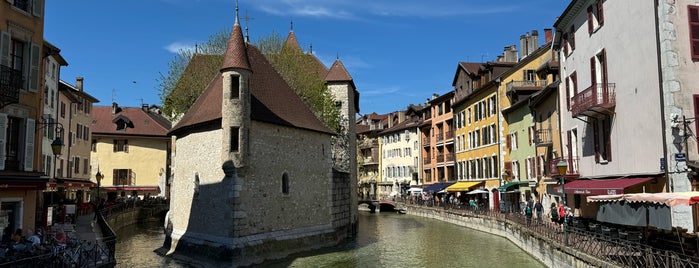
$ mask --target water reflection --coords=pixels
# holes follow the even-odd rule
[[[265,263],[256,267],[410,267],[546,267],[525,252],[504,238],[435,220],[407,215],[388,213],[371,214],[360,212],[359,233],[356,241],[331,248],[294,256],[278,261]],[[118,267],[194,267],[188,264],[161,257],[152,251],[162,245],[164,236],[160,225],[150,225],[143,227],[131,227],[120,230],[116,251]]]

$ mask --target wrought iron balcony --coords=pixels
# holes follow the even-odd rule
[[[0,65],[0,108],[12,103],[19,103],[19,93],[23,83],[23,79],[21,71],[8,67],[9,66]]]
[[[429,147],[431,144],[430,139],[428,136],[427,138],[423,138],[422,141],[423,148],[424,147]]]
[[[547,85],[548,81],[544,80],[522,80],[520,81],[513,81],[509,82],[506,84],[506,88],[507,92],[509,92],[515,90],[538,90],[542,89]]]
[[[577,117],[582,115],[589,116],[594,116],[598,114],[609,114],[613,113],[612,108],[615,107],[616,102],[615,97],[615,83],[597,83],[572,97],[571,102],[571,112],[573,117]]]
[[[551,177],[555,177],[563,175],[563,176],[568,177],[576,178],[580,176],[578,168],[579,167],[578,162],[580,161],[576,158],[562,158],[554,158],[549,161],[549,174]],[[565,174],[560,174],[557,168],[557,164],[562,160],[568,164],[567,170]]]
[[[552,144],[552,138],[551,129],[536,129],[535,133],[534,142],[537,147],[547,146]]]

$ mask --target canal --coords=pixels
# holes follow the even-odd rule
[[[504,238],[435,220],[412,216],[392,213],[381,213],[373,214],[360,212],[358,237],[355,241],[332,248],[314,251],[308,254],[297,255],[278,261],[266,263],[258,267],[546,267],[531,256]],[[193,267],[187,264],[161,257],[152,251],[161,246],[164,236],[160,224],[137,227],[133,226],[120,231],[116,250],[118,267],[148,266],[153,267]]]

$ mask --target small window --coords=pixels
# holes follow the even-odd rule
[[[232,75],[231,78],[231,99],[238,99],[240,96],[240,76],[238,75]]]
[[[239,127],[231,127],[230,142],[230,147],[229,151],[232,152],[238,152],[239,150]]]
[[[113,151],[116,152],[128,152],[128,140],[114,140],[114,146]]]
[[[282,192],[283,194],[288,195],[289,193],[289,178],[288,173],[284,172],[282,176]]]

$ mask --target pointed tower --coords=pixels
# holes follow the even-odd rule
[[[252,71],[247,51],[247,47],[238,18],[238,7],[236,3],[236,16],[234,25],[231,32],[220,72],[222,79],[222,123],[221,123],[223,139],[222,140],[222,164],[230,160],[236,169],[246,166],[249,153],[249,134],[251,106],[251,92],[249,86]]]
[[[356,150],[357,146],[355,116],[359,111],[359,96],[352,78],[338,57],[330,68],[325,78],[329,90],[336,102],[336,106],[339,106],[343,118],[341,122],[344,132],[339,135],[345,139],[345,148],[347,155],[341,158],[344,163],[342,167],[335,167],[350,173],[350,186],[357,185],[357,154]],[[357,187],[349,187],[351,202],[353,204],[358,202],[357,197]],[[356,210],[352,210],[350,216],[353,228],[356,228],[358,217]],[[339,148],[333,148],[334,151]]]
[[[302,50],[301,46],[300,46],[298,41],[294,33],[293,28],[293,22],[291,22],[291,27],[288,35],[287,38],[284,43],[282,48],[291,48],[299,50]]]

